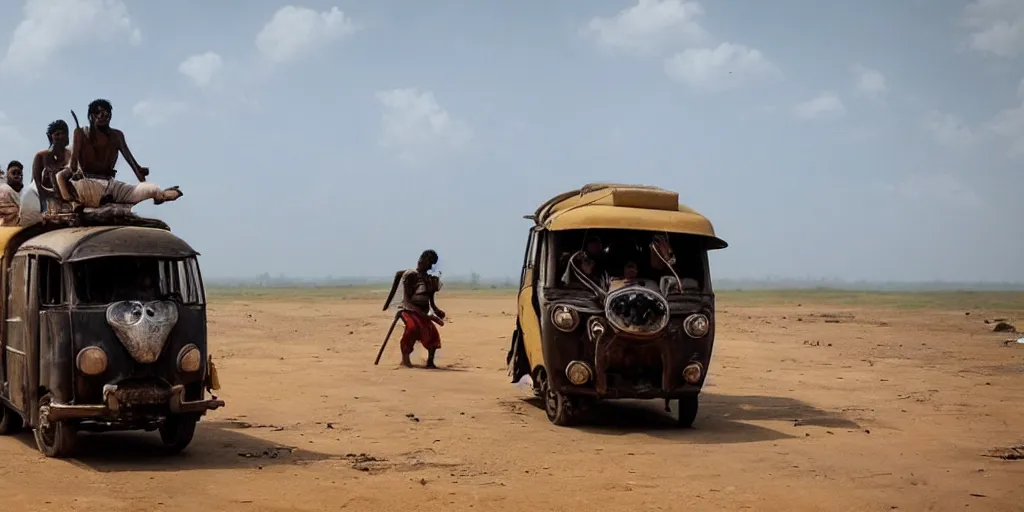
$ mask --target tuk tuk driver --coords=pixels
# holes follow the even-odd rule
[[[438,254],[433,250],[428,249],[421,254],[415,269],[407,270],[402,277],[403,297],[401,316],[405,327],[400,343],[402,358],[401,364],[406,367],[412,367],[410,356],[417,340],[428,351],[427,368],[436,368],[434,360],[436,350],[442,347],[438,330],[434,323],[442,324],[447,314],[436,305],[434,296],[440,287],[440,281],[427,273],[438,262]],[[430,314],[432,308],[435,315]]]

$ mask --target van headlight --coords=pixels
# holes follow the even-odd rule
[[[189,344],[182,348],[177,358],[177,364],[179,372],[188,373],[199,371],[202,359],[200,351],[194,344]]]
[[[552,322],[556,328],[564,332],[570,332],[576,329],[579,323],[579,314],[575,309],[565,305],[557,305],[552,309],[551,318]]]
[[[76,365],[81,372],[87,375],[94,376],[102,374],[106,370],[108,362],[107,356],[104,350],[96,346],[92,346],[81,349],[76,357]]]
[[[692,338],[701,338],[708,334],[710,326],[709,318],[705,314],[696,313],[690,315],[684,320],[683,327],[686,334]]]

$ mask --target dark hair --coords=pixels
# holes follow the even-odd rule
[[[419,259],[429,261],[433,264],[436,264],[438,261],[438,257],[437,252],[431,249],[427,249],[421,255]]]
[[[7,168],[10,169],[16,167],[22,170],[24,170],[24,166],[21,162],[16,160],[12,160],[8,165]]]
[[[54,121],[48,125],[46,134],[49,142],[53,142],[52,135],[58,131],[63,131],[68,132],[69,130],[68,124],[63,120],[57,119],[59,120]]]
[[[88,104],[88,115],[92,115],[96,113],[99,109],[104,109],[112,112],[112,107],[111,103],[107,100],[103,99],[97,99]]]

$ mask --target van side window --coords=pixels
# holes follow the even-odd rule
[[[56,259],[44,256],[38,256],[38,269],[37,280],[39,287],[39,296],[40,304],[44,306],[54,306],[64,304],[62,267]]]

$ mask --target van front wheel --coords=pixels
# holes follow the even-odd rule
[[[575,404],[572,398],[563,393],[557,391],[552,388],[545,371],[542,369],[538,374],[540,394],[545,406],[545,412],[550,422],[558,426],[567,426],[573,424],[575,412]]]
[[[70,456],[74,451],[77,439],[77,430],[73,424],[65,421],[53,421],[44,426],[40,425],[33,429],[34,437],[39,451],[49,458],[64,458]],[[40,398],[40,417],[44,417],[48,412],[52,397],[49,393]]]
[[[196,425],[198,418],[191,416],[169,416],[159,428],[160,437],[165,449],[171,453],[178,453],[184,450],[191,442],[194,436]]]

